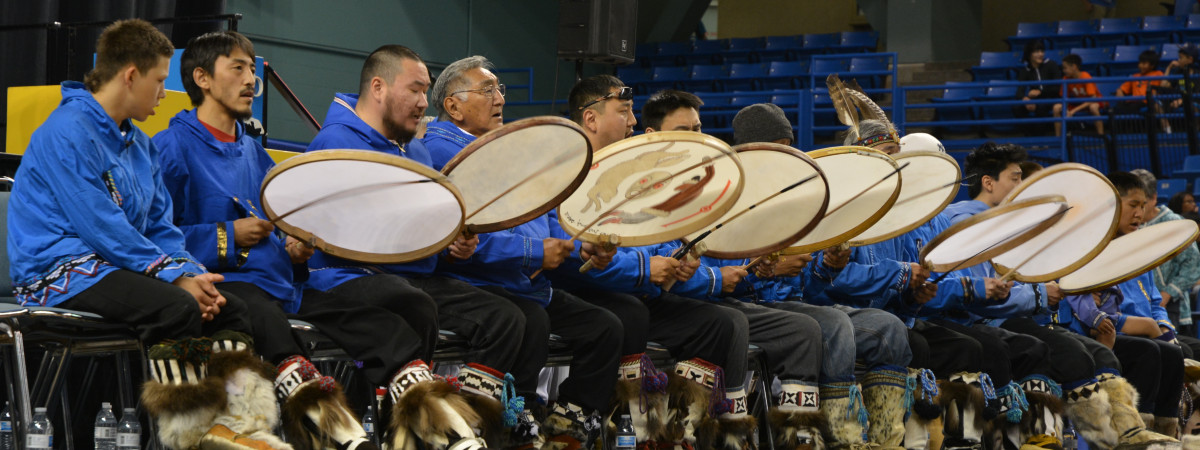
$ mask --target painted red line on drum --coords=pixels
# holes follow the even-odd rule
[[[701,213],[711,210],[712,206],[719,202],[724,196],[728,190],[731,184],[731,180],[727,180],[727,184],[718,197],[710,204],[700,208],[697,212],[682,218],[676,221],[672,222],[662,225],[662,227],[667,227],[687,220]]]

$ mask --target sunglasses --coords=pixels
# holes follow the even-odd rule
[[[633,100],[633,91],[631,87],[621,87],[618,91],[610,93],[589,102],[577,108],[581,110],[585,109],[595,104],[609,99],[614,97],[623,101]]]

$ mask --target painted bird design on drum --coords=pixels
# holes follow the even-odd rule
[[[600,222],[599,225],[614,223],[633,224],[644,222],[657,217],[665,217],[675,210],[695,200],[703,191],[705,186],[714,178],[715,172],[712,164],[705,166],[705,175],[692,177],[675,188],[679,192],[660,203],[643,209],[636,213],[629,213],[621,211],[614,211],[604,215],[613,217]],[[660,188],[656,185],[654,189]]]
[[[598,178],[596,183],[587,193],[588,201],[580,212],[585,212],[594,205],[595,211],[600,211],[604,203],[613,199],[625,179],[633,175],[657,168],[668,167],[684,161],[687,157],[687,151],[671,152],[667,151],[674,143],[669,143],[663,149],[644,153],[632,159],[617,164],[608,169]]]

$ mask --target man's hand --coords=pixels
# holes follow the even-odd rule
[[[295,264],[305,263],[314,253],[314,248],[305,243],[298,240],[290,236],[288,236],[285,241],[286,242],[285,247],[292,263]]]
[[[542,268],[544,270],[551,270],[557,268],[570,254],[574,248],[572,241],[553,238],[547,238],[543,240],[544,250],[544,254]]]
[[[994,300],[1004,300],[1008,297],[1010,289],[1013,285],[1013,282],[1001,282],[1001,280],[993,278],[985,278],[986,298]]]
[[[848,247],[843,250],[839,249],[835,246],[824,250],[823,263],[827,268],[834,270],[839,270],[843,268],[847,265],[851,255],[852,249]]]
[[[223,276],[219,274],[207,273],[192,277],[182,276],[176,279],[173,284],[183,289],[193,296],[199,305],[203,321],[211,321],[220,311],[220,307],[224,305],[226,301],[213,284],[224,280]]]
[[[1028,94],[1025,98],[1025,100],[1029,100],[1032,97],[1037,97],[1041,95],[1041,90],[1039,89],[1029,89]]]
[[[910,286],[919,286],[924,285],[929,278],[930,274],[929,270],[918,263],[910,263],[912,278],[910,282]]]
[[[756,267],[756,273],[760,278],[779,277],[790,277],[798,275],[813,259],[812,254],[801,254],[799,255],[780,255],[773,263],[767,264],[762,264]]]
[[[685,282],[690,279],[701,264],[699,259],[689,259],[684,262],[682,262],[676,270],[675,279],[680,282]]]
[[[235,243],[237,247],[251,247],[270,234],[274,229],[274,225],[265,220],[250,217],[246,218],[238,219],[233,222]]]
[[[1099,334],[1111,334],[1115,333],[1115,325],[1110,318],[1106,318],[1097,325],[1096,330]]]
[[[598,245],[587,242],[583,242],[581,246],[581,258],[585,261],[591,261],[592,265],[598,270],[604,270],[612,260],[616,252],[615,248],[610,250],[605,248],[603,245]]]
[[[1111,319],[1106,318],[1094,329],[1092,331],[1093,337],[1099,342],[1111,349],[1115,346],[1116,329]]]
[[[937,291],[937,284],[923,284],[912,290],[912,295],[913,299],[917,304],[922,305],[933,299]]]
[[[1064,294],[1055,281],[1045,283],[1047,300],[1047,304],[1049,308],[1053,309],[1057,308],[1059,303],[1064,298]]]
[[[473,235],[469,238],[461,234],[447,247],[448,257],[452,260],[465,260],[470,258],[475,251],[479,242],[478,235]]]
[[[1168,305],[1171,300],[1172,297],[1168,293],[1164,292],[1160,292],[1162,299],[1160,303],[1160,306],[1165,307]]]
[[[676,277],[678,269],[681,265],[680,261],[670,257],[658,256],[652,256],[650,260],[650,280],[652,284],[660,285],[668,280]]]
[[[720,268],[722,276],[722,293],[729,293],[733,292],[739,282],[748,275],[748,273],[743,267],[737,266],[723,266]]]

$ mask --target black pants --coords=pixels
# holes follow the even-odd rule
[[[729,364],[745,366],[748,343],[748,325],[743,315],[733,313],[713,303],[665,293],[655,298],[643,300],[632,295],[605,291],[580,289],[569,291],[581,299],[610,311],[620,319],[624,330],[622,349],[623,356],[645,352],[647,341],[653,341],[667,348],[676,361],[699,358],[729,370]]]
[[[118,270],[107,275],[97,283],[59,305],[63,308],[79,310],[100,315],[110,320],[127,324],[135,330],[145,345],[154,345],[166,339],[179,339],[208,336],[222,329],[252,334],[252,327],[247,314],[247,307],[244,301],[235,295],[223,292],[227,302],[212,321],[203,322],[198,303],[190,293],[174,285],[127,270]]]
[[[481,364],[502,372],[511,372],[521,353],[525,317],[522,311],[504,298],[455,279],[443,277],[409,278],[388,274],[366,276],[346,282],[329,291],[335,293],[354,296],[364,303],[386,309],[399,316],[415,331],[425,345],[422,354],[426,360],[430,359],[436,345],[439,325],[467,340],[469,349],[464,358],[465,362]]]
[[[1125,369],[1122,374],[1137,390],[1141,397],[1138,411],[1164,417],[1173,417],[1177,415],[1183,379],[1183,355],[1179,346],[1158,340],[1122,335],[1117,335],[1113,351]]]
[[[538,303],[499,287],[489,286],[482,289],[506,298],[525,313],[525,340],[519,360],[512,370],[518,393],[528,398],[535,398],[538,382],[538,374],[547,361],[549,333],[553,333],[562,338],[571,348],[572,358],[569,375],[559,386],[560,399],[592,410],[605,411],[613,394],[621,353],[623,331],[621,321],[612,313],[556,288],[548,305],[544,307]]]
[[[983,351],[979,342],[970,337],[933,323],[922,320],[916,320],[909,333],[909,344],[913,352],[912,367],[932,370],[938,379],[948,379],[952,374],[960,372],[980,372],[982,367]]]
[[[1048,345],[1038,339],[1028,335],[1016,333],[1001,328],[979,324],[967,326],[948,321],[941,321],[937,323],[967,335],[979,341],[987,358],[983,358],[983,371],[989,374],[995,386],[1003,386],[1015,379],[1020,379],[1033,374],[1047,374],[1050,365],[1048,357],[1050,353]]]
[[[1006,330],[1034,337],[1048,345],[1049,355],[1048,361],[1054,362],[1046,366],[1044,374],[1062,384],[1078,382],[1090,379],[1095,376],[1097,367],[1091,353],[1080,340],[1074,338],[1069,334],[1074,334],[1064,328],[1053,328],[1039,325],[1028,317],[1007,318],[1000,327]],[[1108,349],[1100,345],[1101,348]]]

